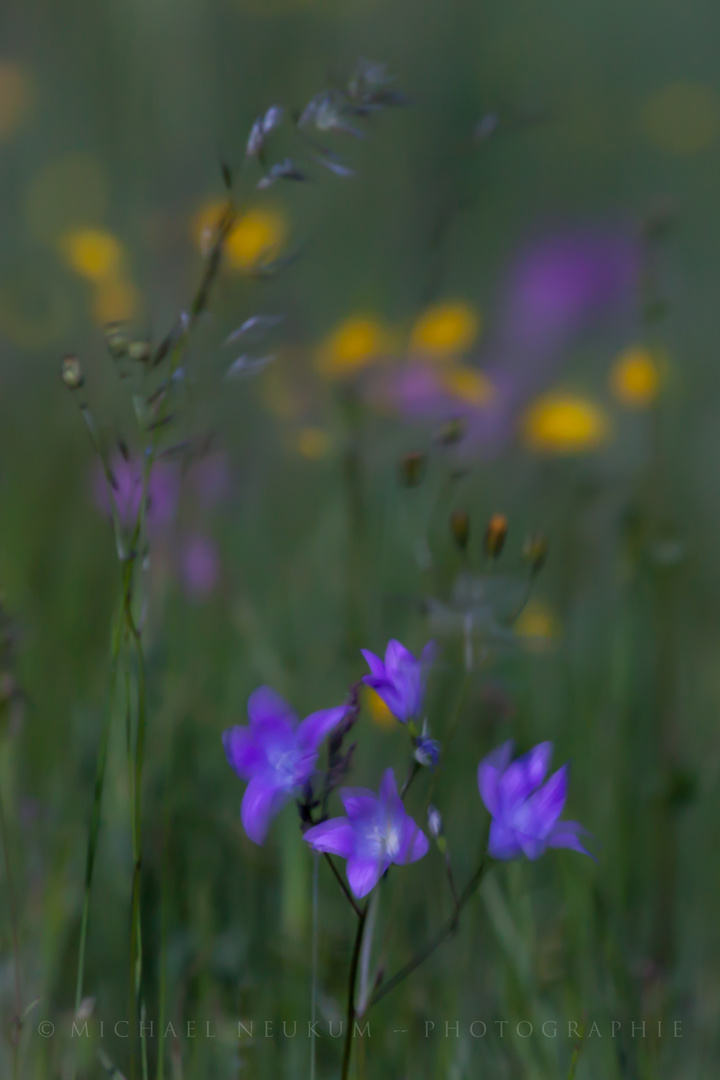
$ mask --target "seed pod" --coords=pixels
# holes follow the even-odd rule
[[[498,513],[491,516],[485,532],[484,547],[486,556],[494,559],[499,557],[504,547],[508,529],[508,521],[506,516]]]
[[[463,440],[466,430],[466,421],[462,418],[458,418],[449,421],[438,430],[435,436],[438,442],[445,446],[454,445]]]
[[[84,384],[84,373],[78,357],[74,355],[66,355],[62,361],[62,378],[65,385],[70,391],[75,391],[81,388]]]
[[[457,510],[452,513],[450,520],[450,526],[453,537],[458,548],[462,551],[466,550],[468,545],[470,528],[469,517],[467,512],[463,510]]]
[[[417,486],[422,479],[425,471],[426,460],[425,456],[422,452],[416,451],[403,455],[400,462],[400,481],[404,486],[411,487]]]
[[[526,540],[523,549],[523,557],[530,565],[532,574],[538,574],[546,562],[548,550],[548,545],[547,540],[543,533],[532,533]]]

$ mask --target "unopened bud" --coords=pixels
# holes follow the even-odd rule
[[[124,323],[114,322],[107,325],[105,332],[106,343],[111,356],[115,359],[119,359],[127,354],[129,341],[128,338],[127,328]]]
[[[67,388],[73,391],[80,389],[84,383],[84,373],[78,357],[74,355],[66,355],[62,361],[62,379]]]
[[[464,551],[468,546],[470,528],[469,517],[466,511],[462,510],[457,510],[452,513],[450,520],[450,526],[452,534],[458,548]]]
[[[441,814],[433,805],[429,805],[427,814],[428,829],[432,837],[436,839],[442,835],[443,831],[443,824]]]
[[[530,565],[532,573],[536,574],[540,572],[546,562],[548,550],[548,545],[546,537],[541,533],[534,533],[529,536],[525,542],[523,550],[523,557]]]
[[[408,487],[413,487],[420,483],[424,474],[426,461],[425,455],[420,452],[411,452],[406,454],[401,458],[400,465],[400,482]]]
[[[498,558],[503,550],[508,530],[508,521],[506,516],[502,514],[494,514],[490,519],[485,532],[484,542],[485,554],[490,558]]]

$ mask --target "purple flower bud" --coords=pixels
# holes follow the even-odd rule
[[[415,747],[414,758],[421,766],[428,767],[431,771],[437,766],[440,755],[440,745],[439,741],[429,737],[429,731],[426,719],[421,733],[415,740]]]
[[[258,845],[264,842],[271,819],[295,796],[301,793],[314,771],[321,742],[343,719],[347,711],[346,705],[313,713],[299,723],[295,713],[283,699],[268,687],[259,687],[248,699],[249,726],[237,726],[223,732],[223,744],[229,763],[241,779],[248,781],[241,808],[242,823],[249,838]]]
[[[429,841],[421,829],[407,813],[399,796],[393,770],[389,768],[384,772],[378,795],[366,788],[343,788],[339,793],[348,816],[330,819],[309,829],[303,836],[314,850],[334,854],[347,860],[347,876],[350,889],[359,900],[369,893],[392,863],[403,865],[419,860],[429,850]]]
[[[404,723],[420,714],[424,697],[427,672],[434,656],[435,648],[432,641],[425,646],[419,659],[415,658],[398,640],[391,640],[387,645],[384,662],[369,650],[361,650],[372,672],[361,680],[376,692],[396,718]]]
[[[543,742],[511,763],[514,744],[510,739],[484,759],[478,767],[478,784],[481,797],[492,817],[488,849],[490,855],[496,859],[507,860],[523,855],[532,860],[541,856],[548,847],[567,847],[588,855],[578,837],[587,832],[576,822],[559,820],[566,801],[568,765],[561,767],[543,784],[553,752],[552,742]]]

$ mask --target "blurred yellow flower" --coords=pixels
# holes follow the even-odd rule
[[[338,326],[320,349],[317,356],[317,365],[320,372],[331,377],[340,377],[353,374],[379,358],[383,351],[388,348],[388,336],[382,325],[372,316],[360,315],[350,317]]]
[[[678,82],[667,86],[650,96],[641,109],[640,120],[645,133],[654,144],[666,152],[678,155],[692,154],[707,148],[715,142],[720,134],[720,98],[713,88],[699,84]]]
[[[115,278],[120,271],[123,255],[122,246],[114,235],[106,231],[94,228],[82,228],[65,234],[61,237],[60,244],[61,253],[69,266],[82,277],[94,282]]]
[[[462,301],[444,303],[432,306],[422,313],[413,326],[410,338],[411,348],[415,351],[424,353],[440,359],[451,357],[466,350],[477,338],[480,327],[480,315]]]
[[[385,729],[395,727],[398,722],[386,704],[372,688],[365,686],[363,691],[366,705],[370,714],[371,720],[380,727]]]
[[[529,410],[525,419],[525,437],[530,446],[537,451],[559,454],[573,453],[593,449],[605,441],[609,432],[609,421],[604,411],[589,399],[563,394],[549,394],[539,399]]]
[[[330,439],[327,433],[322,429],[315,427],[308,427],[301,430],[298,437],[297,446],[299,453],[304,457],[310,460],[319,460],[327,454],[330,448]]]
[[[478,370],[464,367],[452,367],[443,372],[441,382],[444,388],[450,393],[462,401],[472,405],[481,405],[490,402],[494,395],[494,386],[484,373]]]
[[[32,108],[35,96],[35,87],[31,74],[17,62],[3,61],[0,64],[0,141],[12,135],[21,125]]]
[[[559,637],[560,633],[559,625],[554,614],[548,606],[538,600],[530,600],[515,624],[515,633],[519,636],[530,640],[540,647]]]
[[[611,370],[610,379],[611,390],[620,402],[630,408],[643,408],[651,404],[657,397],[660,385],[660,375],[658,366],[652,354],[648,349],[638,346],[626,351],[618,357]]]
[[[93,313],[97,322],[102,325],[117,321],[130,321],[137,315],[139,307],[139,299],[137,291],[132,282],[121,277],[111,277],[98,282],[95,292],[93,306]]]
[[[254,207],[250,209],[236,221],[227,239],[225,247],[226,262],[233,268],[241,270],[251,270],[265,259],[273,256],[285,241],[287,233],[287,222],[278,209]],[[203,255],[208,255],[215,241],[217,227],[227,206],[227,202],[215,201],[203,206],[193,221],[193,236]]]

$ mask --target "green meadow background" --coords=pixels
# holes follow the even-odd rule
[[[76,353],[86,374],[85,395],[102,443],[142,451],[131,387],[106,353],[103,323],[128,318],[134,336],[158,341],[189,302],[203,269],[202,222],[224,196],[221,161],[237,175],[241,202],[282,251],[298,256],[268,281],[249,272],[240,255],[226,260],[183,363],[188,393],[169,437],[211,446],[226,470],[222,497],[208,509],[187,476],[173,526],[151,541],[145,584],[148,729],[144,781],[142,902],[149,1076],[197,1079],[309,1077],[313,863],[289,806],[259,849],[244,836],[238,815],[243,786],[227,765],[220,734],[245,718],[247,695],[267,682],[302,714],[340,703],[365,670],[359,647],[380,651],[396,636],[416,652],[433,636],[442,647],[428,687],[428,721],[440,741],[461,718],[436,774],[419,777],[407,803],[421,825],[429,797],[441,809],[458,882],[471,877],[488,822],[474,778],[479,758],[510,736],[524,749],[550,738],[558,764],[572,760],[568,814],[593,832],[598,863],[566,851],[493,868],[450,941],[370,1015],[372,1034],[354,1058],[357,1077],[386,1078],[707,1078],[720,1063],[719,670],[720,386],[718,376],[720,89],[716,64],[720,11],[710,0],[581,0],[576,4],[455,0],[130,0],[118,2],[23,0],[0,10],[0,793],[5,823],[0,893],[0,1076],[42,1080],[131,1075],[130,1043],[112,1030],[129,1016],[132,849],[123,694],[115,699],[85,963],[87,1037],[72,1037],[86,854],[97,755],[108,704],[111,628],[121,583],[112,530],[93,493],[96,457],[74,395],[61,383],[61,356]],[[604,437],[562,452],[527,441],[521,415],[496,458],[463,457],[438,443],[435,430],[358,404],[352,378],[325,378],[317,361],[338,328],[359,317],[381,328],[389,365],[399,362],[421,314],[438,302],[459,304],[480,327],[466,362],[482,365],[508,266],[531,238],[568,225],[641,228],[661,222],[654,318],[641,306],[572,338],[543,390],[572,395],[601,417]],[[257,192],[240,170],[252,120],[273,102],[301,109],[315,93],[346,78],[360,56],[387,63],[409,103],[372,118],[367,139],[329,140],[358,174],[348,180],[314,169],[315,180]],[[390,971],[402,965],[452,910],[440,856],[393,873],[382,893],[376,932]],[[340,1041],[328,1037],[327,1022],[343,1018],[354,917],[323,864],[318,879],[318,1078],[339,1077]],[[468,676],[461,620],[431,620],[461,574],[496,577],[493,594],[506,615],[528,574],[522,546],[538,530],[548,539],[548,559],[513,630],[498,630],[495,610],[480,620]],[[387,763],[405,774],[407,738],[363,696],[352,782],[376,787]],[[286,314],[266,349],[277,357],[252,378],[224,378],[236,354],[223,339],[256,312]],[[611,375],[630,348],[650,357],[659,385],[629,409]],[[182,580],[181,542],[196,534],[215,545],[217,580],[201,595]],[[494,512],[509,519],[506,550],[491,568],[482,557],[482,532]],[[409,451],[428,456],[421,483],[404,487],[398,465]],[[448,526],[454,510],[469,514],[469,547],[459,551]],[[599,1030],[577,1047],[567,1022]],[[489,112],[500,119],[487,139],[473,133]],[[253,1038],[238,1038],[237,1021],[255,1022]],[[283,1037],[281,1022],[298,1020],[298,1038]],[[546,1020],[558,1022],[556,1039],[538,1034]],[[159,1010],[176,1034],[160,1039]],[[485,1038],[471,1036],[474,1019],[488,1024]]]

